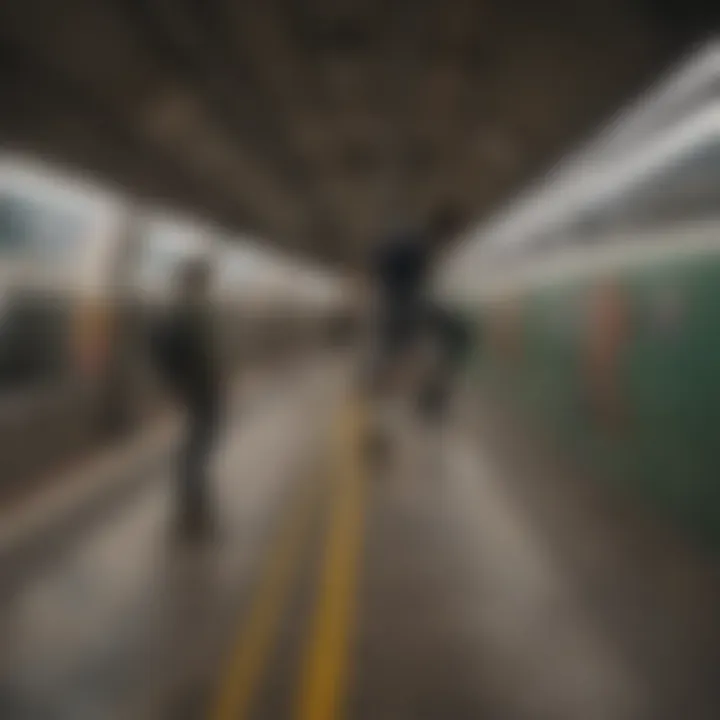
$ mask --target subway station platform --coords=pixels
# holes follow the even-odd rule
[[[0,716],[4,720],[229,719],[358,720],[648,720],[711,719],[720,716],[720,697],[716,685],[720,654],[720,583],[714,563],[677,534],[592,482],[556,465],[497,414],[467,396],[440,435],[430,437],[409,420],[398,428],[396,451],[381,471],[362,462],[361,441],[365,409],[353,393],[345,360],[319,359],[269,376],[242,390],[215,463],[218,531],[204,543],[185,543],[174,535],[172,523],[172,449],[177,430],[171,422],[143,435],[141,445],[119,449],[76,470],[71,478],[4,518],[0,546]]]

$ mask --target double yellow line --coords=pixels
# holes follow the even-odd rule
[[[360,418],[359,409],[356,404],[349,412],[346,421],[339,425],[340,439],[335,445],[338,451],[333,487],[334,495],[334,509],[327,538],[319,598],[308,644],[305,650],[302,677],[295,720],[329,720],[341,717],[349,666],[349,642],[356,596],[357,568],[362,537],[363,497],[362,458],[360,452]]]
[[[338,720],[342,717],[345,692],[349,673],[350,646],[362,536],[363,506],[363,475],[360,449],[361,423],[360,406],[349,402],[335,428],[328,479],[332,495],[332,505],[314,613],[302,656],[300,679],[294,711],[295,720]],[[311,536],[311,522],[317,499],[314,483],[297,504],[273,548],[248,614],[240,628],[228,666],[209,716],[209,720],[246,720],[251,717],[252,703],[265,673],[292,590],[299,574],[303,553]]]

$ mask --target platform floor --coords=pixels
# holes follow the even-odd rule
[[[113,502],[78,516],[71,532],[51,534],[40,552],[17,545],[14,572],[5,574],[0,593],[0,717],[4,720],[232,720],[466,720],[710,720],[720,717],[720,583],[715,563],[681,537],[595,485],[541,460],[539,450],[519,445],[506,428],[473,413],[462,413],[436,438],[407,422],[398,428],[397,451],[382,470],[361,463],[362,404],[353,396],[342,361],[324,360],[274,379],[235,417],[218,454],[216,473],[220,525],[214,539],[195,545],[182,542],[172,533],[171,467],[166,450],[133,471],[125,492],[114,492]]]

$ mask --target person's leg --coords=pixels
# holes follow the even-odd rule
[[[375,462],[384,463],[388,453],[391,442],[388,418],[388,409],[391,402],[394,358],[391,345],[386,338],[381,338],[374,349],[370,369],[368,391],[365,395],[368,409],[368,417],[366,445],[371,461]]]
[[[193,409],[189,414],[186,438],[182,454],[179,495],[181,523],[184,529],[191,532],[205,529],[209,523],[211,512],[211,495],[209,467],[215,436],[215,423],[213,415],[203,409]]]
[[[193,492],[196,479],[197,437],[197,419],[194,413],[188,410],[185,425],[184,432],[179,451],[178,460],[176,495],[176,512],[180,530],[185,530],[192,512],[194,501]]]

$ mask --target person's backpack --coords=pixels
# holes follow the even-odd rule
[[[428,317],[429,323],[428,328],[435,344],[437,355],[437,365],[434,372],[427,379],[418,397],[420,410],[427,419],[438,421],[444,417],[451,397],[456,374],[464,364],[469,354],[472,342],[470,329],[464,318],[453,310],[437,303],[430,305]]]

